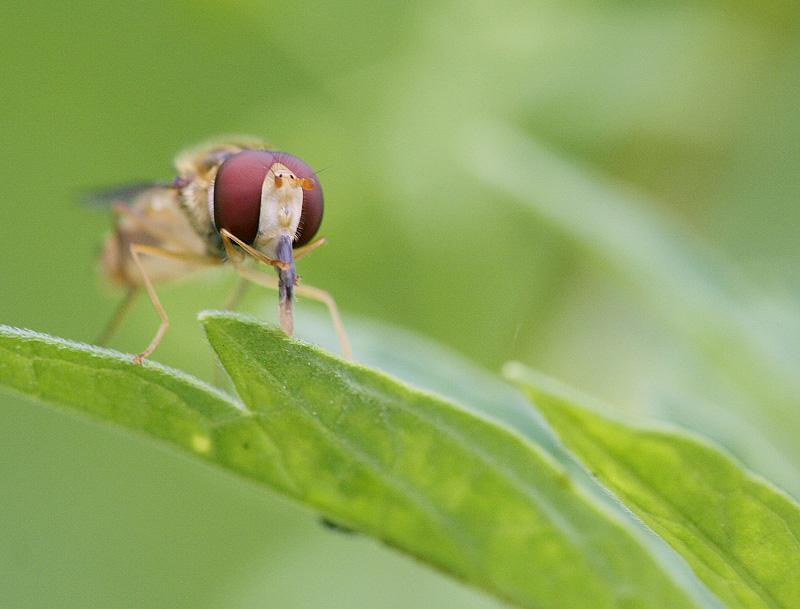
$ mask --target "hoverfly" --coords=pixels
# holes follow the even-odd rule
[[[139,364],[154,351],[170,323],[153,287],[154,283],[179,277],[204,267],[230,262],[240,277],[239,294],[247,280],[279,290],[279,320],[282,329],[290,336],[293,331],[293,301],[296,293],[320,301],[328,307],[345,356],[351,358],[351,352],[335,302],[327,292],[297,283],[294,261],[324,243],[324,237],[312,241],[320,225],[323,211],[323,195],[317,175],[304,161],[288,153],[272,150],[263,142],[245,137],[203,145],[181,153],[176,160],[177,177],[170,183],[151,183],[100,193],[95,197],[112,203],[114,225],[102,248],[101,267],[103,273],[111,282],[128,288],[127,294],[98,342],[105,343],[118,327],[140,288],[144,287],[161,319],[160,325],[151,342],[133,361]],[[277,270],[277,278],[246,264],[247,256]],[[235,297],[225,307],[233,307]]]

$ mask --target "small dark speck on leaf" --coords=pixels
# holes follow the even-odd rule
[[[340,533],[349,534],[354,534],[357,532],[355,530],[338,524],[324,517],[319,519],[323,526],[329,529],[336,531]]]

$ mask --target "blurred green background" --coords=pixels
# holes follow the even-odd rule
[[[620,413],[673,420],[711,434],[754,468],[800,497],[800,267],[800,112],[800,6],[790,1],[613,2],[544,0],[400,3],[223,1],[33,2],[0,6],[0,117],[2,194],[0,322],[91,343],[120,298],[97,277],[94,260],[110,219],[77,201],[81,192],[96,187],[172,177],[171,159],[182,148],[226,132],[261,135],[324,171],[326,246],[298,264],[304,281],[331,291],[357,335],[361,317],[381,320],[430,337],[492,371],[515,358],[609,401]],[[494,607],[500,605],[370,541],[326,531],[314,517],[275,497],[144,442],[5,395],[0,404],[0,595],[4,607]],[[211,380],[212,360],[194,316],[220,304],[233,282],[230,274],[216,271],[158,289],[173,324],[153,358]],[[157,316],[142,297],[112,347],[138,353],[156,330]],[[305,338],[327,331],[318,307],[301,303],[296,324]],[[275,295],[252,289],[243,308],[274,319]]]

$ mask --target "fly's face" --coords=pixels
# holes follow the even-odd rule
[[[219,254],[223,253],[220,231],[227,230],[238,239],[270,257],[274,257],[279,234],[283,231],[290,233],[292,248],[298,248],[310,242],[318,230],[322,219],[323,207],[322,189],[316,174],[307,163],[288,153],[244,146],[239,144],[222,144],[185,153],[175,161],[180,174],[175,183],[180,187],[182,203],[197,233],[207,240],[209,253]]]
[[[239,240],[272,258],[276,257],[279,238],[288,234],[292,248],[301,247],[310,241],[317,232],[322,218],[323,202],[321,187],[315,173],[305,162],[287,153],[264,150],[244,150],[230,156],[221,163],[207,192],[208,214],[216,234],[225,229]]]

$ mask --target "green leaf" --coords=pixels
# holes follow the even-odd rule
[[[250,420],[249,413],[238,403],[187,375],[148,361],[141,365],[133,365],[129,356],[70,342],[29,331],[0,326],[0,385],[15,392],[134,431],[141,432],[199,454],[208,455],[212,435],[236,422]]]
[[[648,525],[665,539],[683,556],[701,579],[732,608],[753,608],[800,607],[800,507],[787,496],[748,471],[707,440],[680,431],[638,428],[609,420],[587,407],[588,399],[573,395],[559,384],[516,363],[506,367],[507,376],[520,383],[566,444],[602,482]]]
[[[439,394],[483,416],[498,420],[539,445],[543,445],[552,454],[560,449],[544,419],[530,407],[525,396],[498,376],[477,365],[463,355],[431,339],[405,328],[394,326],[384,321],[350,315],[346,319],[348,336],[359,361],[397,377],[418,388]],[[296,317],[295,330],[297,337],[335,352],[339,352],[340,346],[328,312],[320,307],[306,308],[306,302],[300,302],[301,320]],[[265,318],[272,312],[272,307],[256,317]]]
[[[0,386],[71,412],[89,416],[97,420],[163,441],[171,446],[240,475],[273,480],[286,479],[274,449],[256,418],[239,403],[192,377],[147,360],[139,365],[133,364],[131,356],[0,325]]]
[[[205,313],[200,315],[209,339],[247,406],[259,421],[274,450],[270,457],[282,466],[252,472],[253,476],[320,512],[336,523],[370,534],[496,596],[530,608],[698,607],[645,549],[639,537],[618,516],[577,485],[560,465],[519,434],[433,395],[416,390],[377,371],[335,357],[285,336],[282,332],[251,318],[229,313]]]

